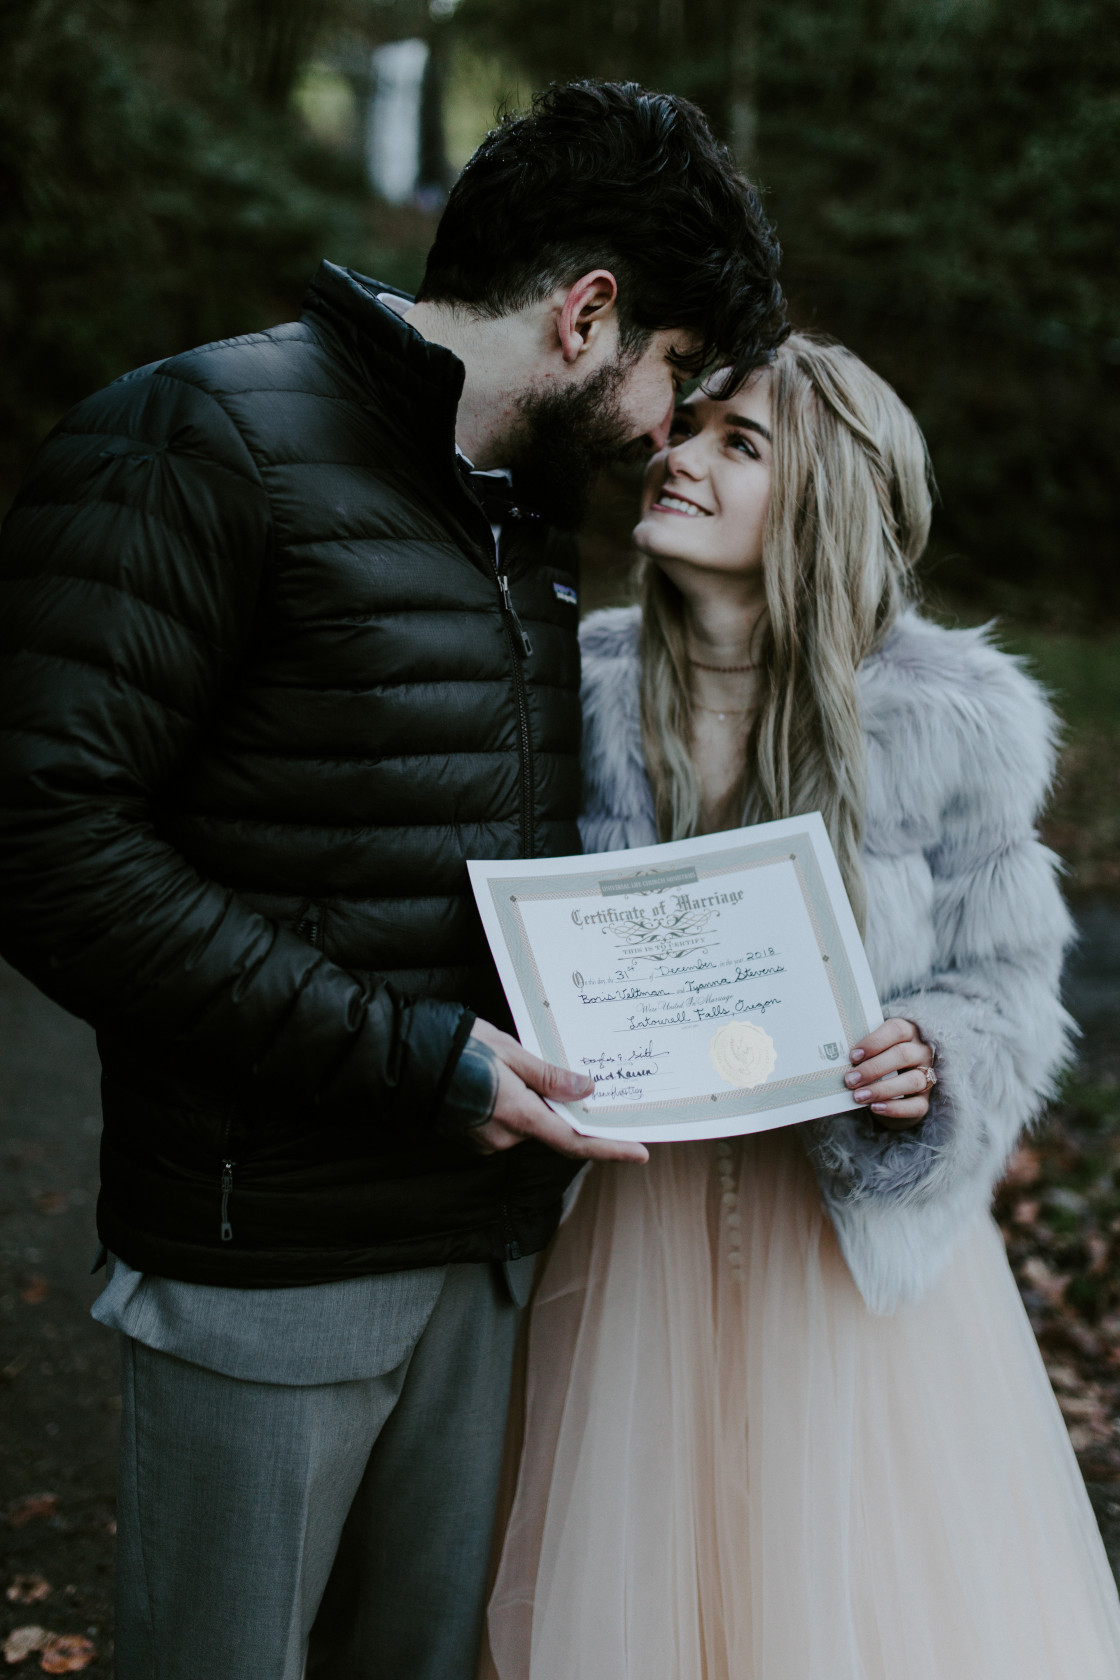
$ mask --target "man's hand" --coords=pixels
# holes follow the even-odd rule
[[[484,1154],[506,1150],[532,1136],[560,1154],[579,1159],[647,1162],[648,1153],[643,1144],[584,1137],[542,1100],[543,1096],[568,1101],[589,1095],[594,1087],[592,1079],[544,1062],[524,1049],[515,1039],[482,1020],[476,1020],[471,1035],[487,1046],[499,1060],[499,1087],[492,1118],[465,1135],[471,1144]]]

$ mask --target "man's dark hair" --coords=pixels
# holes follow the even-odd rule
[[[655,330],[678,328],[698,333],[703,348],[697,356],[678,358],[682,370],[692,376],[715,364],[728,367],[735,386],[787,336],[778,277],[779,248],[755,192],[696,106],[679,97],[625,84],[583,81],[550,87],[521,115],[509,115],[483,140],[452,189],[432,246],[418,300],[462,305],[487,318],[508,314],[543,299],[596,267],[608,268],[617,278],[622,350],[635,353]]]

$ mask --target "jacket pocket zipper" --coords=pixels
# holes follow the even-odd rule
[[[232,1227],[229,1218],[229,1200],[233,1185],[233,1172],[236,1162],[229,1154],[234,1122],[235,1106],[231,1104],[224,1117],[221,1138],[221,1162],[220,1185],[221,1196],[220,1213],[220,1242],[225,1243],[233,1241]]]
[[[231,1242],[233,1238],[232,1226],[229,1221],[229,1200],[233,1183],[233,1170],[236,1163],[231,1160],[224,1160],[222,1164],[221,1183],[221,1209],[220,1238],[223,1243]]]

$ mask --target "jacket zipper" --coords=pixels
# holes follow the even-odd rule
[[[532,765],[532,745],[528,711],[527,690],[521,662],[532,655],[532,645],[513,604],[508,576],[502,569],[498,543],[491,528],[491,558],[499,591],[503,621],[512,657],[514,690],[518,716],[520,771],[520,857],[532,857],[534,852],[534,825]],[[466,494],[482,512],[470,488],[456,471],[456,478]]]
[[[495,573],[500,592],[504,623],[512,655],[513,679],[518,715],[520,759],[521,827],[520,856],[532,858],[534,851],[534,827],[532,761],[532,749],[526,685],[521,662],[532,654],[532,646],[513,604],[507,576],[500,571],[498,557],[495,549]]]
[[[521,819],[521,857],[532,857],[534,850],[532,747],[528,710],[527,687],[521,662],[532,655],[532,646],[513,604],[508,576],[501,571],[497,544],[495,544],[494,565],[502,603],[503,617],[512,656],[513,677],[518,716],[520,765]],[[513,1262],[521,1257],[522,1251],[515,1234],[507,1191],[510,1167],[507,1157],[503,1186],[501,1209],[505,1259]]]
[[[497,578],[502,597],[503,607],[512,622],[512,626],[521,644],[521,657],[526,658],[532,655],[532,645],[522,625],[512,601],[508,576],[499,572]]]

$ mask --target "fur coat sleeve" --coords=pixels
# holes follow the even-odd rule
[[[1053,774],[1056,722],[1039,687],[980,630],[949,631],[908,613],[861,671],[861,704],[868,756],[868,811],[864,858],[869,902],[866,945],[885,1013],[913,1019],[936,1050],[939,1078],[927,1120],[913,1132],[888,1132],[865,1113],[844,1113],[801,1128],[847,1263],[870,1309],[880,1313],[920,1297],[940,1274],[966,1228],[985,1208],[1018,1135],[1051,1095],[1074,1029],[1059,1000],[1060,969],[1072,926],[1056,884],[1057,860],[1037,841],[1034,826]],[[637,609],[616,609],[589,617],[584,628],[584,847],[611,851],[655,840],[653,803],[641,749]]]

